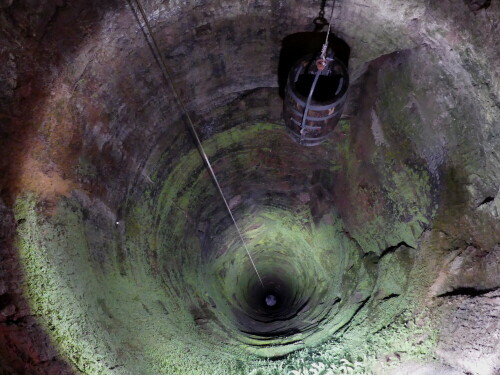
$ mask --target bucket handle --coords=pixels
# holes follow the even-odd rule
[[[318,69],[315,75],[315,77],[310,90],[306,103],[302,119],[301,126],[301,130],[300,132],[301,136],[301,140],[302,142],[303,133],[305,129],[305,124],[307,117],[310,105],[315,88],[320,75],[322,74],[322,70]]]

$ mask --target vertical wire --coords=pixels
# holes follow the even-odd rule
[[[243,245],[262,287],[265,286],[249,250],[238,225],[234,217],[231,209],[224,194],[214,171],[207,155],[206,154],[192,120],[183,102],[180,97],[172,79],[158,44],[149,23],[143,7],[139,0],[127,0],[132,10],[135,14],[138,22],[150,46],[164,78],[171,90],[186,120],[186,122],[200,154],[205,163],[229,214],[230,217],[237,231],[239,237]],[[134,1],[143,19],[145,27],[140,22],[134,7],[131,2]]]

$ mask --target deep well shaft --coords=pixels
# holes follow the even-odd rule
[[[314,148],[301,147],[287,136],[282,120],[282,82],[295,58],[285,46],[290,39],[306,41],[294,52],[306,55],[319,5],[306,2],[144,1],[144,9],[185,104],[264,283],[262,288],[226,209],[183,122],[181,108],[162,80],[161,72],[126,1],[47,1],[35,8],[21,0],[0,2],[0,86],[1,155],[0,374],[259,374],[302,374],[323,370],[399,374],[422,368],[431,373],[494,375],[498,369],[498,294],[500,154],[498,36],[499,1],[487,7],[461,2],[385,1],[337,2],[332,31],[350,47],[349,72],[351,83],[342,118],[327,141]]]

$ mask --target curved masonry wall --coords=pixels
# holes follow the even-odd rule
[[[256,275],[184,125],[178,108],[162,78],[132,12],[125,2],[51,4],[28,10],[20,0],[0,9],[9,39],[0,55],[10,61],[0,71],[8,85],[0,99],[5,127],[2,193],[2,258],[7,260],[0,281],[1,370],[21,373],[150,374],[228,374],[282,371],[297,371],[314,366],[343,366],[384,373],[390,365],[402,371],[423,360],[435,370],[493,374],[498,370],[497,319],[487,320],[487,313],[498,316],[499,184],[499,68],[494,36],[500,11],[498,3],[473,12],[464,4],[400,2],[338,3],[333,29],[351,46],[350,74],[353,80],[344,117],[329,142],[314,148],[302,148],[289,139],[283,127],[277,75],[281,40],[292,33],[310,30],[318,9],[295,2],[249,2],[143,3],[189,111],[194,117],[209,156],[265,282],[278,298],[276,310],[266,308]],[[472,310],[489,328],[488,332],[471,323]],[[457,326],[470,340],[458,340]],[[271,364],[258,358],[274,358]]]

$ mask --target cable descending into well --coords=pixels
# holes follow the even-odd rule
[[[240,238],[243,245],[262,287],[264,287],[263,281],[259,273],[238,225],[234,217],[231,209],[224,194],[207,155],[206,154],[192,120],[183,102],[180,97],[169,72],[165,61],[155,38],[143,7],[139,0],[127,0],[142,30],[162,73],[163,77],[170,88],[186,120],[186,122],[201,156],[204,161],[211,176],[217,188]],[[144,27],[140,21],[138,13],[132,3],[134,1],[144,23]]]

